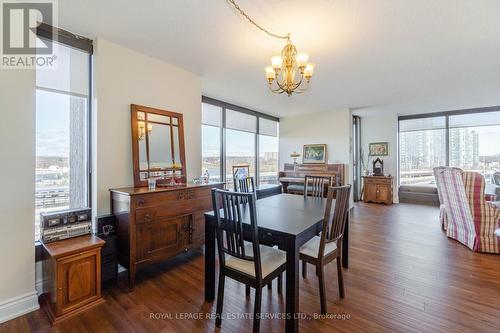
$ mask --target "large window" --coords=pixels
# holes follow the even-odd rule
[[[222,108],[214,105],[203,103],[202,106],[202,167],[203,171],[207,170],[210,176],[212,181],[222,181],[221,172],[222,164],[221,153],[222,143],[221,145],[222,133]]]
[[[211,180],[226,182],[228,187],[232,189],[233,179],[233,166],[248,166],[250,175],[256,178],[257,182],[261,184],[277,183],[278,179],[278,119],[270,116],[204,97],[202,105],[202,166],[203,172],[208,170]]]
[[[90,53],[54,42],[54,53],[57,57],[57,68],[36,68],[36,147],[35,202],[35,239],[39,240],[40,234],[39,218],[41,212],[46,212],[72,208],[80,208],[89,206],[90,179],[89,174],[89,97],[90,75]]]
[[[261,118],[259,120],[259,170],[260,174],[259,181],[260,184],[274,184],[278,183],[279,159],[278,123],[267,119]]]
[[[484,175],[487,182],[491,181],[491,175],[500,170],[500,113],[500,107],[498,112],[494,110],[488,112],[477,110],[450,112],[441,113],[437,116],[417,116],[412,120],[412,116],[400,117],[399,125],[400,131],[399,135],[400,151],[400,185],[414,185],[435,186],[432,168],[438,166],[449,166],[458,167],[464,170],[480,172]]]

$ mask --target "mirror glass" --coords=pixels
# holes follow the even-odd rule
[[[148,165],[147,154],[146,141],[144,138],[143,140],[139,140],[138,144],[139,146],[139,165],[140,171],[148,170],[149,169]]]
[[[149,177],[149,172],[140,172],[140,180],[143,181],[147,181],[147,180]]]
[[[173,134],[173,138],[174,154],[174,162],[176,165],[180,165],[181,163],[180,156],[179,137],[179,128],[175,126],[172,127]]]
[[[150,123],[147,125],[151,126],[151,131],[148,131],[149,147],[149,158],[150,156],[149,166],[151,170],[160,169],[171,168],[173,163],[172,158],[171,133],[171,127],[168,125],[154,123]]]
[[[167,116],[150,113],[148,113],[148,121],[165,123],[166,124],[170,124],[170,117]]]

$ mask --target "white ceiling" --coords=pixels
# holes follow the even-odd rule
[[[290,97],[270,94],[263,71],[271,56],[281,51],[283,41],[269,37],[238,16],[226,0],[159,0],[137,1],[113,0],[59,0],[59,26],[88,37],[103,37],[128,47],[164,60],[200,75],[203,80],[203,94],[260,111],[280,116],[348,108],[363,112],[384,112],[415,113],[484,106],[500,105],[500,1],[496,0],[289,0],[238,0],[239,5],[255,20],[270,30],[279,33],[290,32],[299,51],[306,51],[317,65],[310,90],[304,94]]]

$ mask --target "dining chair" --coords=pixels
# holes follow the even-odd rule
[[[235,177],[233,180],[234,184],[234,189],[236,192],[247,193],[255,192],[255,188],[254,177],[243,177],[239,178]]]
[[[325,192],[325,188],[328,188],[328,186],[332,186],[332,177],[326,176],[320,176],[306,175],[304,181],[304,188],[303,193],[304,197],[310,196],[315,197],[324,197]]]
[[[262,295],[262,288],[283,272],[286,267],[286,252],[269,246],[259,244],[257,218],[255,202],[256,198],[255,193],[241,193],[216,189],[212,189],[212,198],[214,213],[216,220],[216,235],[220,266],[216,312],[216,327],[220,327],[222,322],[221,316],[223,308],[225,277],[231,278],[255,289],[253,332],[259,332]],[[251,241],[244,241],[243,227],[245,215],[250,223],[250,233],[244,235]]]
[[[233,180],[234,184],[234,188],[235,192],[246,193],[257,193],[255,188],[254,177],[243,177],[239,178],[235,177]],[[281,293],[282,287],[282,273],[278,277],[278,292]],[[247,285],[245,291],[247,296],[250,295],[250,287],[251,286]],[[272,289],[272,280],[268,285],[268,289]],[[242,202],[246,202],[246,198],[241,198]],[[273,245],[271,244],[265,244],[268,245]]]
[[[303,278],[307,277],[307,263],[311,264],[316,266],[316,273],[319,279],[321,314],[327,314],[327,306],[325,289],[324,266],[334,260],[336,260],[337,264],[338,281],[340,298],[344,298],[345,294],[341,261],[341,245],[345,226],[348,216],[351,185],[344,185],[346,186],[329,187],[323,222],[322,231],[320,236],[316,236],[304,244],[299,250],[299,259],[302,260]],[[335,205],[333,203],[335,197]]]

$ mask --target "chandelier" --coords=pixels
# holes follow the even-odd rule
[[[287,93],[288,97],[295,93],[303,93],[308,87],[316,65],[308,62],[309,58],[308,54],[304,53],[298,53],[296,48],[291,42],[290,34],[284,35],[273,34],[256,23],[236,4],[235,0],[228,0],[239,13],[255,26],[262,31],[270,36],[280,39],[286,39],[287,42],[280,54],[271,58],[271,65],[265,68],[266,77],[269,85],[269,89],[274,93],[278,94]]]

